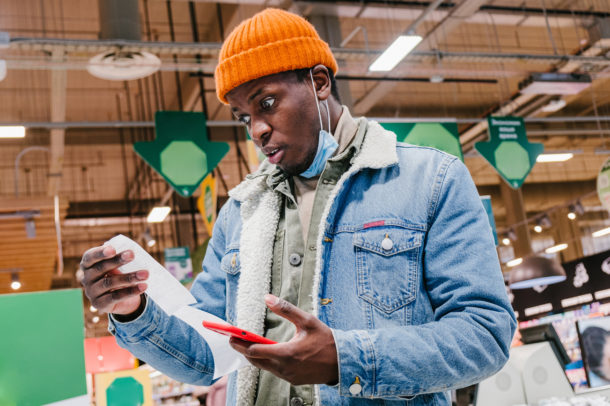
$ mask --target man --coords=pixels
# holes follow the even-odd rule
[[[466,386],[498,371],[506,361],[515,323],[505,290],[487,217],[465,166],[457,158],[430,148],[396,144],[396,136],[364,118],[354,120],[346,107],[341,107],[333,79],[338,66],[329,48],[305,19],[281,10],[267,9],[240,24],[224,42],[215,75],[218,97],[248,129],[253,140],[269,159],[230,193],[231,198],[221,210],[200,274],[191,289],[199,307],[236,325],[279,342],[275,345],[249,344],[232,338],[231,345],[252,363],[229,377],[227,405],[449,405],[448,389]],[[168,316],[143,294],[147,271],[121,275],[115,268],[132,259],[129,252],[118,257],[111,247],[89,249],[83,258],[85,292],[96,307],[111,314],[109,327],[121,345],[174,378],[204,386],[212,382],[213,358],[208,347],[189,325]]]

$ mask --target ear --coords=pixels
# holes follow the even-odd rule
[[[312,68],[312,73],[317,95],[319,100],[326,100],[330,97],[331,93],[331,83],[328,68],[323,65],[319,64]]]

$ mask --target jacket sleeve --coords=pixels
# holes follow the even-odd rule
[[[507,296],[488,219],[468,170],[458,159],[444,163],[445,174],[440,174],[441,186],[430,210],[428,231],[425,241],[422,266],[423,278],[434,314],[434,320],[425,324],[402,327],[367,330],[333,331],[338,352],[340,375],[340,395],[347,396],[393,398],[445,391],[473,384],[497,372],[508,359],[510,345],[516,326],[516,321]],[[356,376],[360,385],[352,388],[355,394],[350,392],[350,386],[356,382]]]
[[[177,317],[169,316],[151,300],[147,299],[145,310],[137,319],[124,323],[118,321],[109,314],[109,330],[116,338],[118,344],[130,351],[133,355],[173,378],[182,382],[199,385],[210,385],[213,381],[214,363],[212,353],[203,338],[190,326]],[[203,270],[194,281],[191,292],[198,301],[192,306],[225,319],[225,277],[220,267],[220,262],[225,249],[225,231],[227,207],[231,204],[226,204],[221,211],[214,228],[213,236],[209,243],[203,263]]]

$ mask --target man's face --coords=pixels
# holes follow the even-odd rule
[[[268,76],[251,81],[241,85],[229,92],[226,96],[235,117],[247,125],[250,136],[254,142],[268,158],[270,163],[275,164],[285,172],[291,175],[296,175],[305,171],[313,161],[317,150],[319,127],[318,111],[315,102],[312,86],[304,82],[298,82],[295,73],[288,72]]]

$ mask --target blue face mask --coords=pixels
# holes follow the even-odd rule
[[[338,149],[338,144],[334,138],[330,133],[331,129],[330,114],[327,100],[324,101],[327,112],[329,132],[325,131],[323,128],[321,113],[315,90],[315,86],[312,73],[310,72],[315,99],[319,114],[320,124],[320,130],[318,139],[318,143],[316,155],[313,161],[307,170],[301,173],[300,176],[307,178],[311,178],[320,175],[324,169],[326,162],[334,153]]]

